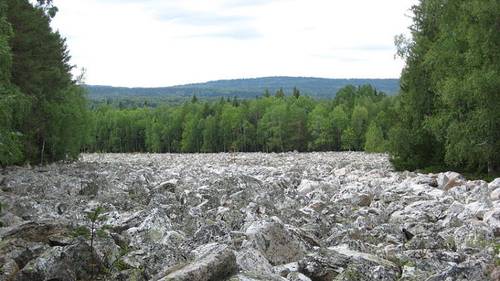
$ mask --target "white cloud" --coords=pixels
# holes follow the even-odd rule
[[[405,32],[410,24],[409,9],[417,0],[387,0],[383,1],[361,0],[342,1],[338,0],[276,0],[272,1],[254,0],[213,0],[209,1],[187,0],[87,0],[83,2],[75,0],[55,0],[59,12],[52,25],[67,37],[74,64],[87,69],[87,83],[126,86],[163,86],[220,79],[284,75],[347,78],[399,77],[403,62],[394,59],[395,48],[392,43],[394,35]]]

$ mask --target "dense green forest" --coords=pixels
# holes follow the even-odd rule
[[[133,88],[87,85],[88,97],[94,103],[111,100],[119,103],[121,101],[123,106],[130,105],[132,100],[136,103],[147,101],[149,105],[155,106],[161,103],[179,104],[189,99],[194,95],[203,100],[217,100],[222,97],[236,97],[240,99],[253,99],[261,94],[266,90],[274,92],[281,88],[288,93],[292,93],[294,87],[298,88],[305,94],[311,97],[317,98],[328,99],[334,98],[336,93],[342,88],[349,85],[360,86],[368,84],[389,95],[396,95],[399,91],[399,79],[335,79],[300,77],[261,77],[263,78],[221,80],[192,84],[168,87],[154,88]]]
[[[0,3],[0,165],[42,163],[76,158],[80,152],[197,152],[262,151],[268,152],[295,151],[365,150],[371,152],[389,152],[396,169],[427,169],[433,171],[452,169],[464,172],[497,174],[500,168],[500,40],[500,0],[422,0],[413,7],[413,22],[410,39],[397,35],[398,54],[406,61],[400,81],[400,93],[395,96],[384,94],[384,87],[343,85],[340,89],[329,88],[328,100],[308,95],[308,89],[278,83],[291,77],[262,78],[258,94],[254,90],[256,81],[251,79],[218,81],[172,88],[167,91],[182,91],[182,95],[168,99],[144,100],[143,96],[155,96],[154,90],[142,89],[133,96],[128,88],[87,87],[99,101],[87,102],[84,89],[70,75],[69,55],[64,39],[50,28],[50,21],[57,11],[50,1],[40,0],[34,5],[27,0],[5,0]],[[218,87],[225,88],[224,97],[199,97]],[[316,86],[324,90],[328,81],[320,80]],[[313,83],[312,78],[302,78],[304,83]],[[233,90],[245,95],[231,95]]]
[[[112,152],[202,152],[255,151],[277,152],[292,151],[364,150],[366,146],[367,151],[385,151],[387,133],[396,115],[392,111],[393,99],[367,85],[360,87],[346,86],[339,91],[335,99],[327,100],[317,100],[300,94],[299,90],[295,89],[287,96],[282,88],[272,95],[267,91],[259,98],[250,100],[222,99],[216,102],[200,102],[195,95],[191,101],[178,106],[162,106],[155,108],[122,109],[110,106],[101,106],[92,113],[92,142],[86,146],[87,151]]]
[[[65,159],[73,159],[77,157],[87,135],[88,113],[86,101],[82,88],[77,86],[70,73],[69,56],[64,39],[50,28],[50,21],[57,11],[50,1],[39,0],[35,6],[27,0],[1,0],[0,5],[0,162],[1,166],[28,162],[42,163]]]
[[[457,0],[453,1],[433,0],[421,0],[419,5],[412,7],[414,13],[411,38],[398,37],[396,41],[399,48],[398,52],[407,62],[402,74],[401,83],[400,105],[398,109],[400,120],[391,131],[391,151],[394,165],[400,169],[413,169],[427,167],[438,169],[446,168],[460,170],[495,173],[500,167],[500,0]]]

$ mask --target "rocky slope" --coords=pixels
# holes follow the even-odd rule
[[[435,175],[393,171],[385,155],[357,153],[255,154],[205,154],[183,155],[125,154],[83,155],[81,161],[40,167],[7,168],[0,176],[0,201],[2,205],[0,217],[0,280],[247,280],[476,280],[499,280],[498,255],[500,231],[500,178],[492,182],[470,181],[453,172]],[[89,214],[101,206],[104,212]],[[90,235],[92,224],[96,235]]]

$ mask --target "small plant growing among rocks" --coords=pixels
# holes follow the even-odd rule
[[[94,210],[87,213],[87,217],[90,223],[90,246],[92,250],[94,247],[94,243],[96,236],[100,229],[100,223],[106,219],[106,216],[102,213],[104,213],[104,208],[100,206],[99,206],[94,209]],[[92,270],[92,278],[94,278],[96,261],[95,261],[93,257],[91,262]]]
[[[93,210],[87,213],[87,217],[90,222],[90,246],[93,247],[94,242],[96,235],[99,230],[100,223],[106,219],[106,215],[103,215],[104,211],[104,208],[100,206],[99,206]]]

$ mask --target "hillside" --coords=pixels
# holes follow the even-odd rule
[[[226,97],[253,98],[262,94],[267,88],[272,94],[280,88],[283,88],[287,94],[291,93],[293,87],[297,87],[302,93],[319,98],[329,98],[333,97],[339,89],[349,84],[356,85],[370,84],[380,91],[390,94],[396,94],[399,90],[399,79],[338,79],[295,77],[264,77],[261,78],[225,80],[209,81],[211,82],[181,85],[177,86],[153,88],[134,88],[87,85],[88,97],[95,100],[110,98],[169,98],[173,99],[190,97],[195,95],[201,98],[215,98]]]

